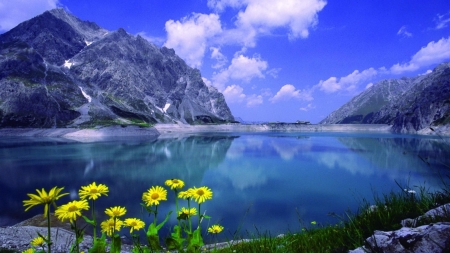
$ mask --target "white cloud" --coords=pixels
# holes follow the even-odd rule
[[[215,10],[216,11],[220,12],[224,11],[226,7],[237,8],[242,6],[248,1],[240,0],[208,0],[208,4],[207,2],[208,7]]]
[[[402,26],[397,33],[397,35],[398,35],[406,37],[412,37],[412,33],[408,32],[406,26]]]
[[[227,86],[223,92],[224,97],[225,96],[227,103],[241,103],[245,102],[246,106],[249,107],[253,107],[258,105],[263,104],[263,96],[261,95],[253,94],[248,96],[243,93],[243,89],[241,86],[233,84],[234,85]]]
[[[317,107],[313,106],[310,102],[306,107],[302,107],[298,109],[300,110],[303,111],[305,111],[305,112],[315,108]]]
[[[56,8],[60,2],[57,0],[2,0],[0,3],[0,31],[7,31],[13,28],[18,25],[18,24],[34,17],[41,14],[47,10],[50,10]]]
[[[208,40],[222,32],[221,23],[217,14],[211,14],[207,15],[205,14],[193,13],[191,17],[186,17],[179,21],[170,20],[166,22],[165,27],[167,34],[167,40],[164,46],[175,49],[176,53],[188,63],[191,67],[199,67],[202,65],[202,61],[208,41]]]
[[[216,64],[213,65],[212,68],[219,69],[217,68],[221,68],[228,62],[227,57],[220,52],[220,48],[214,47],[210,47],[211,53],[211,59],[215,59],[216,60]]]
[[[442,29],[447,27],[447,26],[450,22],[450,13],[449,13],[442,15],[438,15],[436,19],[435,18],[436,25],[435,29]]]
[[[378,74],[377,70],[373,68],[369,68],[360,72],[357,69],[350,74],[344,77],[341,77],[339,80],[335,77],[331,77],[324,81],[321,80],[317,86],[323,91],[327,93],[332,93],[344,89],[348,90],[352,90],[356,88],[359,83],[372,77]]]
[[[312,96],[311,95],[311,90],[307,91],[308,90],[296,90],[296,88],[291,84],[287,84],[283,86],[282,86],[278,92],[277,91],[276,95],[269,99],[272,103],[276,103],[276,102],[289,100],[294,98],[295,99],[309,101],[313,100]]]
[[[241,86],[233,84],[234,85],[227,86],[223,92],[223,94],[228,104],[229,103],[239,103],[244,101],[246,97],[247,96],[243,93],[243,89]]]
[[[248,96],[246,104],[247,107],[251,107],[256,106],[262,104],[263,104],[263,99],[262,95],[259,95],[253,94],[249,96]]]
[[[240,80],[245,82],[249,82],[252,78],[265,78],[263,71],[267,69],[268,65],[266,61],[262,60],[259,56],[249,57],[240,54],[234,56],[229,67],[217,73],[212,77],[214,86],[220,90],[222,90],[230,79],[236,80]]]
[[[233,43],[239,42],[246,46],[254,47],[256,43],[256,38],[261,35],[266,35],[278,28],[287,28],[289,39],[304,38],[308,37],[310,28],[315,26],[318,22],[317,13],[321,11],[327,3],[323,0],[285,0],[281,1],[265,0],[244,0],[240,1],[226,0],[217,0],[213,1],[209,0],[208,5],[216,10],[220,11],[229,6],[235,8],[246,7],[238,12],[235,24],[236,28],[225,31],[222,37],[222,42]]]
[[[370,83],[366,85],[366,89],[368,89],[372,87],[373,85],[373,83]]]
[[[277,78],[278,76],[278,74],[281,70],[281,68],[273,68],[269,70],[265,73],[267,74],[273,77],[273,78]]]
[[[156,37],[148,35],[146,32],[140,32],[135,35],[138,35],[150,42],[157,45],[162,46],[164,44],[165,40],[165,38],[160,37]]]
[[[411,60],[405,64],[401,64],[397,63],[390,68],[390,71],[395,74],[400,74],[406,72],[418,70],[419,68],[428,66],[434,64],[440,63],[446,60],[450,59],[450,37],[444,38],[436,42],[432,41],[426,46],[421,48],[417,53],[413,55]]]
[[[225,44],[234,44],[252,47],[256,46],[256,39],[260,36],[265,35],[269,35],[274,31],[284,31],[278,28],[284,28],[290,39],[305,38],[309,36],[309,29],[314,27],[318,21],[317,13],[323,9],[326,4],[326,0],[282,0],[278,1],[268,0],[208,0],[207,5],[217,12],[221,12],[230,7],[236,10],[234,28],[226,29],[222,29],[219,14],[203,14],[195,13],[178,21],[170,20],[166,22],[167,40],[164,46],[175,49],[176,53],[182,58],[191,66],[196,67],[201,67],[206,48],[218,48]],[[219,65],[215,65],[216,68],[220,68],[220,61]]]

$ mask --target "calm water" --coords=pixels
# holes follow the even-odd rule
[[[65,191],[72,193],[56,203],[63,204],[76,198],[79,187],[94,182],[106,184],[110,190],[109,196],[100,198],[97,202],[97,209],[102,216],[104,208],[118,205],[127,207],[127,217],[138,217],[150,222],[147,215],[142,213],[140,205],[142,193],[154,185],[162,185],[166,179],[177,178],[183,179],[188,186],[209,186],[214,192],[213,200],[207,202],[201,206],[211,218],[210,224],[219,222],[226,227],[222,237],[231,238],[236,231],[245,237],[246,233],[269,232],[274,235],[290,230],[294,232],[300,230],[302,222],[307,225],[312,221],[320,223],[338,222],[326,214],[333,212],[340,214],[349,209],[355,211],[363,198],[372,200],[373,192],[381,193],[399,189],[394,180],[405,185],[409,180],[410,188],[419,185],[432,189],[439,189],[441,185],[437,170],[450,174],[441,163],[450,164],[450,140],[403,135],[346,134],[334,133],[276,133],[264,134],[231,133],[227,134],[206,134],[179,136],[175,138],[135,139],[85,143],[63,139],[29,138],[3,138],[0,142],[0,226],[11,225],[43,212],[43,206],[34,207],[25,213],[21,202],[28,198],[26,193],[34,193],[37,188],[65,187]],[[173,193],[169,191],[169,200],[160,205],[160,218],[170,210],[175,210]],[[418,157],[426,158],[430,167]],[[171,222],[176,222],[173,214]],[[208,221],[204,221],[204,228]]]

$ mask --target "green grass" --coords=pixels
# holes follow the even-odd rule
[[[275,237],[268,234],[257,234],[251,237],[254,240],[237,244],[230,244],[228,248],[212,250],[217,253],[248,252],[327,252],[335,253],[348,251],[364,245],[365,239],[371,236],[375,230],[389,231],[396,230],[401,228],[400,221],[409,218],[415,218],[436,207],[450,202],[450,189],[446,183],[444,187],[441,191],[430,193],[423,187],[419,187],[415,194],[409,193],[402,188],[398,191],[380,195],[374,194],[374,205],[363,199],[360,205],[360,209],[355,213],[348,211],[341,215],[333,215],[336,219],[336,224],[320,225],[311,225],[305,226],[299,233],[289,233],[281,237]],[[443,221],[450,222],[450,213],[443,217],[423,219],[418,221],[416,226]]]
[[[143,121],[145,120],[133,119],[128,119],[132,122],[130,123],[125,123],[117,120],[103,119],[95,119],[90,121],[82,123],[79,128],[86,129],[90,129],[94,128],[98,126],[106,127],[111,126],[120,126],[124,127],[129,126],[137,126],[143,128],[149,128],[153,126],[153,124]]]

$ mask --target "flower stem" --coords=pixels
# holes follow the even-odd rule
[[[48,249],[48,253],[51,253],[51,244],[52,246],[51,239],[51,227],[50,210],[50,205],[47,209],[47,219],[48,225],[47,223],[48,230],[47,245]]]
[[[93,227],[93,240],[95,243],[96,239],[96,229],[97,225],[95,215],[95,200],[92,200],[92,211]]]
[[[192,233],[192,222],[190,214],[188,217],[189,223],[189,232]],[[188,198],[188,210],[190,210],[190,198]]]
[[[158,205],[156,205],[154,215],[154,223],[156,227],[157,218],[157,216],[158,210],[157,212],[158,208]]]

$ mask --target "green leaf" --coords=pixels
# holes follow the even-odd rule
[[[200,252],[201,247],[204,245],[203,239],[202,238],[200,229],[196,229],[191,235],[188,235],[188,243],[187,250],[189,253],[193,253]]]
[[[146,233],[149,246],[152,250],[161,250],[162,248],[160,245],[158,230],[154,223],[151,223]]]
[[[172,236],[166,239],[166,244],[169,250],[171,250],[175,249],[181,252],[185,239],[181,237],[181,227],[180,227],[177,225],[175,225],[174,228],[174,232],[170,234]]]
[[[104,233],[102,233],[102,237],[96,239],[93,244],[92,248],[91,248],[87,251],[90,253],[106,253],[106,234]]]
[[[82,216],[87,223],[93,226],[95,226],[95,221],[94,220],[90,220],[90,219],[83,215],[84,216]]]
[[[119,235],[118,234],[114,234],[112,238],[111,237],[112,241],[111,244],[111,248],[110,252],[113,253],[120,253],[121,251],[121,239]]]
[[[171,215],[172,211],[169,211],[169,212],[166,216],[165,220],[162,222],[156,227],[158,231],[168,220],[170,215]]]

